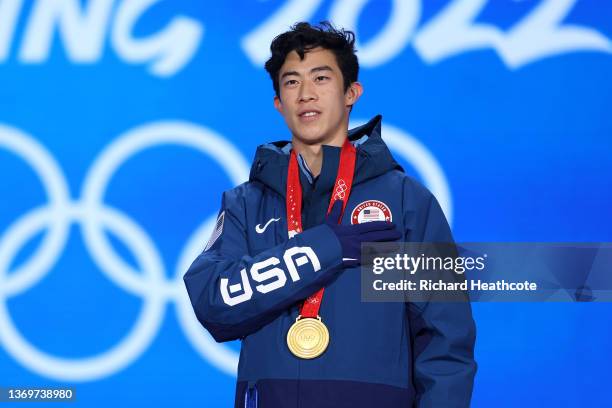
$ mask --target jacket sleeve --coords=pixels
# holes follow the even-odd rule
[[[342,258],[340,243],[331,229],[325,225],[320,225],[305,231],[278,245],[250,256],[247,241],[247,227],[246,222],[244,201],[233,189],[224,193],[216,226],[205,249],[194,261],[184,276],[184,280],[188,294],[198,320],[211,334],[218,343],[245,337],[273,320],[294,303],[304,299],[322,287],[341,270]]]
[[[444,407],[469,407],[477,365],[474,358],[474,350],[476,330],[469,302],[432,302],[407,303],[413,354],[413,376],[417,397],[417,408]],[[410,180],[405,186],[404,200],[409,200],[413,203],[409,209],[407,231],[408,241],[450,243],[454,242],[448,223],[435,197],[427,189]]]

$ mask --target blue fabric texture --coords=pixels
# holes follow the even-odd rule
[[[401,234],[397,229],[395,223],[384,221],[373,221],[361,224],[343,225],[338,223],[342,216],[342,201],[338,200],[334,202],[330,212],[326,218],[326,223],[334,233],[338,239],[342,248],[343,266],[348,267],[360,266],[361,262],[361,244],[365,242],[384,242],[395,241],[401,238]]]
[[[406,174],[393,158],[381,136],[381,116],[376,116],[366,124],[350,130],[348,136],[357,153],[353,185],[341,223],[334,226],[333,217],[325,218],[339,164],[340,147],[324,145],[322,167],[319,176],[311,182],[301,170],[300,177],[303,192],[302,213],[303,232],[288,239],[285,195],[290,141],[266,143],[257,149],[248,181],[224,193],[221,201],[219,230],[210,244],[194,261],[183,278],[197,318],[217,342],[241,339],[241,347],[236,390],[236,407],[244,407],[247,383],[255,386],[260,406],[265,408],[324,407],[469,407],[476,368],[474,357],[475,327],[469,303],[429,303],[361,302],[360,267],[343,263],[343,258],[358,258],[357,242],[396,238],[406,242],[453,242],[452,234],[437,200],[424,186]],[[322,287],[325,291],[319,313],[330,334],[330,341],[325,353],[307,361],[291,354],[286,342],[287,331],[297,318],[302,301]],[[354,211],[367,200],[382,202],[390,212],[389,223],[351,225]]]

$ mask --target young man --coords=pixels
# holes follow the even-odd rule
[[[266,65],[275,89],[274,105],[291,131],[291,140],[260,145],[256,153],[249,181],[224,193],[216,227],[203,253],[194,262],[184,278],[197,318],[218,342],[242,339],[235,402],[236,407],[290,408],[295,407],[469,407],[476,365],[473,356],[475,330],[469,304],[432,303],[428,304],[361,302],[360,280],[361,243],[390,241],[449,242],[453,240],[444,215],[431,193],[401,170],[381,138],[381,116],[377,116],[364,125],[348,131],[349,113],[362,93],[354,47],[354,34],[325,23],[317,28],[301,22],[272,42],[272,55]]]

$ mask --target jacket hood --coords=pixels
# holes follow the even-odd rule
[[[403,171],[402,167],[396,162],[381,136],[382,115],[377,115],[365,124],[349,130],[348,137],[357,150],[356,164],[353,185],[361,183],[388,172],[395,170]],[[285,195],[288,165],[292,145],[290,141],[277,141],[258,146],[250,173],[249,181],[259,181],[284,197]],[[325,174],[327,180],[331,181],[325,185],[331,191],[336,175],[341,147],[323,145],[323,162],[321,174]]]

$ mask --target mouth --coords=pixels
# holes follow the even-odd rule
[[[298,116],[300,121],[305,123],[312,122],[317,120],[321,114],[322,113],[316,110],[306,110],[297,115]]]

